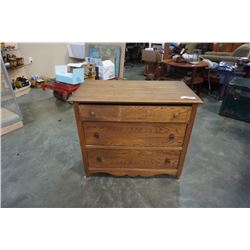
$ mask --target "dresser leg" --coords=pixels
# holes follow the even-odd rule
[[[180,179],[180,174],[177,174],[175,177],[178,182]]]
[[[89,176],[89,172],[85,167],[83,174],[84,174],[84,178],[87,178]]]
[[[89,173],[85,168],[83,175],[84,179],[87,179],[88,175],[89,177]]]

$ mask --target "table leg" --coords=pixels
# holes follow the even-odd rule
[[[194,87],[194,83],[197,71],[195,66],[192,71],[191,82],[191,88],[193,91]]]

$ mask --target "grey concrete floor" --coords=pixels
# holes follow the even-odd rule
[[[50,91],[44,92],[38,89],[32,89],[29,95],[18,98],[24,119],[24,127],[9,134],[2,136],[2,170],[1,174],[2,186],[1,207],[8,207],[250,207],[250,168],[249,164],[250,142],[250,127],[247,123],[219,116],[218,113],[221,103],[211,97],[203,96],[204,104],[199,106],[198,112],[186,158],[183,174],[179,180],[166,176],[144,178],[140,177],[113,177],[105,174],[83,178],[82,161],[72,105],[55,100]],[[144,79],[142,66],[126,67],[125,78],[130,79]]]

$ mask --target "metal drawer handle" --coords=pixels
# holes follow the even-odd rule
[[[99,133],[97,132],[95,132],[94,135],[95,138],[99,139],[100,137]]]
[[[175,137],[173,133],[172,132],[169,136],[169,140],[173,140]]]
[[[173,118],[178,118],[180,114],[179,112],[175,112],[174,114],[173,112]]]
[[[170,162],[170,160],[169,159],[165,159],[165,163],[169,164]]]
[[[102,162],[102,158],[99,156],[97,156],[96,159],[97,162]]]
[[[89,114],[90,112],[90,116],[95,117],[96,115],[94,111],[90,111]]]

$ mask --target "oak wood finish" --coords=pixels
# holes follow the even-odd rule
[[[101,173],[106,173],[117,176],[133,176],[131,177],[140,176],[147,177],[151,176],[164,174],[176,176],[177,170],[178,169],[144,169],[136,168],[132,169],[118,168],[91,168],[91,170],[88,170],[89,175],[90,174]]]
[[[190,106],[145,106],[139,105],[135,106],[123,105],[87,105],[83,104],[79,106],[80,118],[84,121],[109,121],[140,122],[170,122],[179,123],[179,122],[183,123],[188,122],[190,115],[192,107]]]
[[[183,82],[131,81],[89,81],[81,86],[76,92],[71,99],[74,103],[74,108],[84,164],[85,174],[87,175],[101,172],[119,176],[127,175],[132,176],[149,176],[161,174],[167,174],[179,177],[182,173],[184,161],[194,121],[197,105],[202,102]],[[187,99],[180,99],[182,95],[195,97],[195,100]]]
[[[86,145],[85,141],[84,130],[80,119],[79,110],[79,105],[78,103],[74,103],[74,108],[76,121],[78,132],[81,148],[83,162],[85,167],[85,175],[87,176],[89,175],[88,168],[88,157],[86,149]]]
[[[119,123],[105,122],[84,122],[84,130],[86,134],[85,140],[87,145],[110,145],[133,146],[152,146],[150,147],[159,146],[163,146],[167,147],[171,146],[178,147],[182,146],[186,128],[186,124],[178,124],[156,123],[129,123],[123,122]]]
[[[180,177],[182,172],[184,163],[185,157],[187,150],[189,142],[190,139],[193,126],[196,113],[197,109],[197,104],[194,104],[192,110],[190,122],[189,122],[187,127],[186,134],[184,141],[183,146],[180,157],[179,161],[178,170],[176,176],[178,178]]]
[[[141,150],[145,149],[150,150],[169,150],[167,151],[174,150],[180,150],[178,151],[182,150],[182,147],[162,147],[156,146],[158,147],[153,147],[149,146],[145,148],[144,146],[133,146],[133,149],[137,150]],[[109,145],[108,148],[111,149],[131,149],[131,146],[123,146],[113,145]],[[99,149],[97,148],[104,149],[108,147],[104,145],[86,145],[86,148],[89,149],[94,148]]]
[[[87,103],[99,103],[106,104],[110,103],[119,104],[121,103],[126,104],[158,104],[187,104],[200,103],[202,102],[198,96],[188,87],[186,86],[184,82],[178,81],[138,81],[112,80],[108,81],[102,80],[95,81],[91,80],[86,80],[86,83],[82,84],[79,88],[73,95],[70,100],[74,102]],[[195,99],[181,99],[180,96],[186,96],[195,97]]]
[[[92,148],[87,150],[88,154],[89,162],[89,169],[94,168],[122,168],[129,169],[127,168],[154,169],[160,169],[177,168],[180,152],[181,151],[153,150],[143,149],[140,150],[131,148],[129,149],[109,149],[108,147],[101,149]]]

